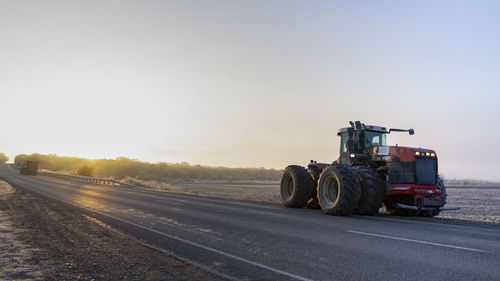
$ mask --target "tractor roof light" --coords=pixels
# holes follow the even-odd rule
[[[435,152],[425,152],[415,151],[415,156],[431,157],[436,157],[436,156]]]

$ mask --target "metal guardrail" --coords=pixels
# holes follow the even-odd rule
[[[52,172],[43,171],[39,171],[38,174],[40,175],[53,177],[71,181],[74,182],[94,184],[99,185],[116,186],[133,187],[137,187],[134,185],[122,182],[117,180],[104,178],[100,178],[81,176],[76,175],[64,174]]]

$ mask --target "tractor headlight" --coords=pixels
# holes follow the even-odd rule
[[[431,153],[430,152],[426,152],[425,155],[427,156],[431,156]]]
[[[435,157],[437,155],[435,153],[431,153],[431,157]]]
[[[350,154],[350,158],[355,158],[355,154]]]
[[[416,156],[420,156],[420,152],[416,151],[415,154]]]

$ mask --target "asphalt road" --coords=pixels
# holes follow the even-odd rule
[[[18,171],[4,164],[0,169],[0,177],[16,187],[74,207],[129,235],[150,245],[174,254],[228,278],[248,280],[500,280],[500,231],[496,229],[469,227],[375,217],[352,216],[348,217],[325,216],[320,210],[302,209],[286,209],[276,205],[218,199],[126,188],[84,185],[44,176],[20,176]]]

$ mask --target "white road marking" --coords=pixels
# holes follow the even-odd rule
[[[431,245],[450,248],[477,252],[488,253],[488,251],[472,248],[458,246],[446,244],[437,243],[418,240],[412,239],[403,238],[377,234],[350,230],[348,230],[345,232],[377,237],[390,239],[404,241],[417,243]]]
[[[271,267],[240,257],[194,242],[172,235],[132,222],[107,214],[61,199],[57,197],[36,191],[29,188],[28,189],[43,196],[49,197],[58,201],[60,201],[73,206],[79,208],[111,218],[149,231],[190,245],[230,258],[273,272],[292,278],[297,280],[308,281],[312,281],[314,280],[303,277]]]
[[[428,226],[439,227],[446,228],[446,230],[455,231],[462,231],[460,232],[466,231],[469,233],[473,233],[492,236],[496,237],[500,234],[500,230],[492,229],[481,227],[480,228],[472,226],[468,226],[442,223],[438,222],[430,222],[411,220],[396,220],[393,218],[382,217],[372,216],[356,216],[357,219],[360,219],[374,221],[379,221],[390,222],[400,224],[411,224],[415,225],[416,224]]]

